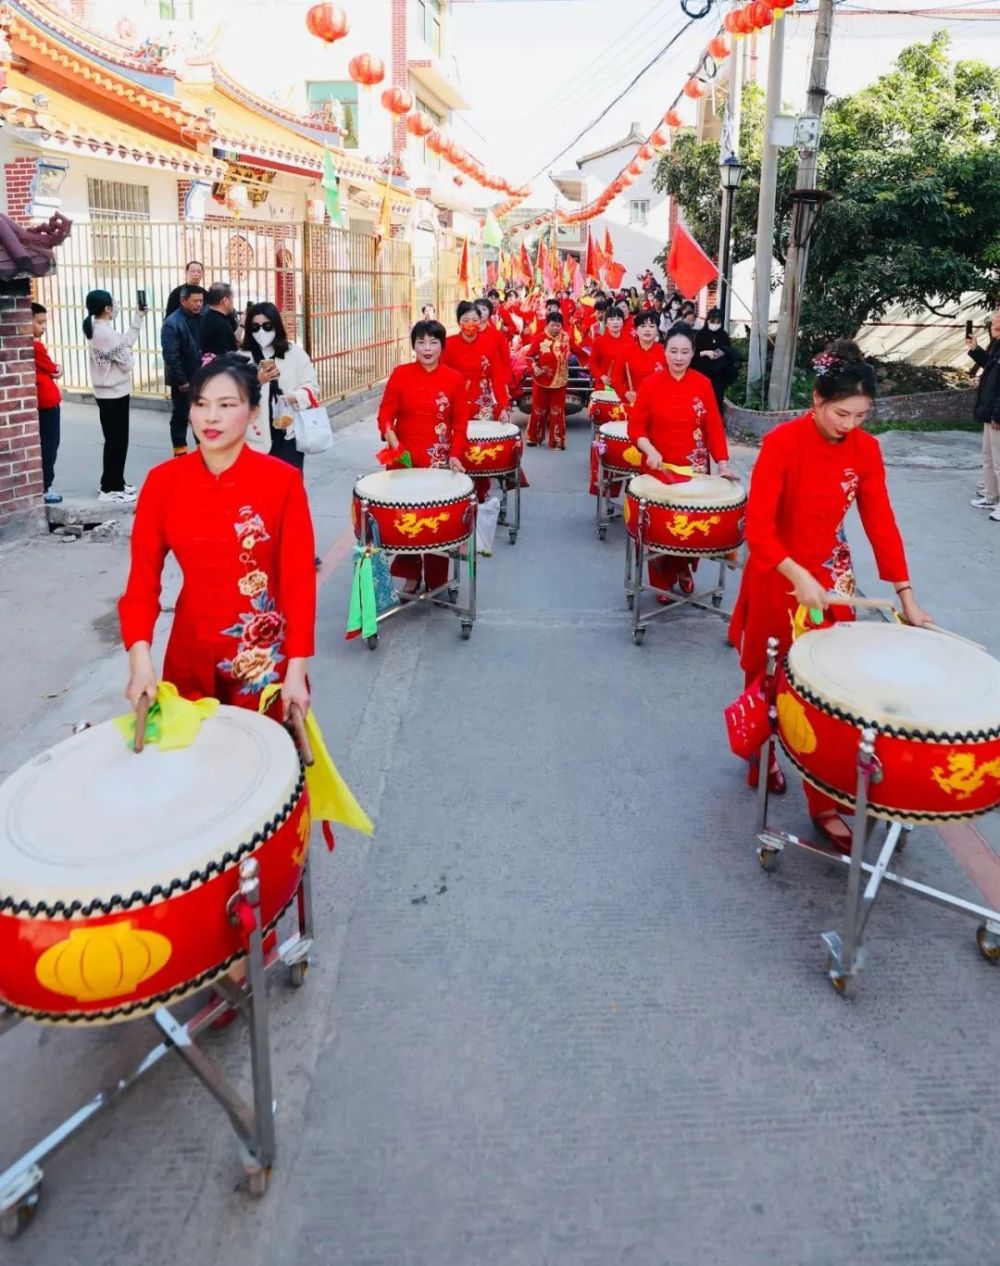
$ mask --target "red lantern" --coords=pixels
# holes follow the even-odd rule
[[[640,147],[638,154],[639,158],[646,162],[650,161],[655,155],[655,150],[651,144],[647,143]]]
[[[404,116],[412,110],[414,103],[413,95],[403,88],[397,86],[386,89],[381,96],[381,103],[385,109],[398,116]]]
[[[781,17],[785,11],[793,7],[795,0],[774,0],[775,19]]]
[[[385,73],[385,65],[381,59],[366,53],[353,57],[348,64],[348,72],[351,79],[358,84],[368,87],[376,85],[384,79]]]
[[[308,32],[328,44],[332,44],[347,35],[350,28],[346,13],[337,5],[329,3],[315,4],[306,13],[306,24]]]
[[[668,144],[669,138],[669,134],[666,129],[662,127],[658,127],[650,136],[650,143],[657,149],[662,149]]]
[[[772,24],[773,20],[773,14],[771,8],[761,0],[755,0],[750,6],[750,17],[754,25],[759,29],[763,29]]]
[[[427,134],[426,141],[427,148],[433,153],[438,155],[442,154],[446,142],[439,130],[433,129]]]
[[[643,168],[643,164],[637,160],[633,160],[629,165],[627,170],[632,176],[637,177],[642,174]]]
[[[722,60],[730,55],[730,47],[728,42],[724,36],[719,35],[713,38],[707,45],[707,50],[710,56],[717,62]]]
[[[738,10],[731,10],[724,15],[723,20],[723,29],[730,34],[735,35],[741,33],[741,21]]]
[[[417,110],[407,116],[406,123],[407,131],[416,138],[425,138],[434,130],[433,120],[423,111]]]
[[[697,99],[703,96],[705,91],[704,87],[699,80],[693,78],[688,80],[684,86],[683,91],[685,95],[692,99]]]
[[[753,34],[757,29],[751,13],[752,5],[746,4],[738,11],[741,17],[742,31],[745,34]]]
[[[663,122],[670,127],[679,128],[682,124],[681,115],[674,109],[669,109],[663,117]]]
[[[450,142],[449,147],[444,156],[455,166],[462,168],[467,160],[467,152],[460,146]]]

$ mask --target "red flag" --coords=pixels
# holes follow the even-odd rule
[[[468,239],[464,239],[459,269],[459,279],[460,285],[467,288],[469,284],[469,269],[468,246]]]
[[[488,289],[496,287],[497,281],[497,264],[492,261],[488,261],[486,268],[486,281]]]
[[[586,253],[585,270],[588,277],[594,280],[599,280],[599,264],[597,254],[597,248],[590,230],[588,230]]]
[[[624,266],[610,259],[605,266],[605,273],[607,284],[610,289],[617,290],[621,287],[623,280],[627,270]]]
[[[614,248],[611,236],[608,227],[605,226],[604,246],[603,248],[606,259],[610,262],[614,259]]]
[[[543,238],[539,237],[535,268],[535,273],[542,273],[546,262],[546,252]]]
[[[594,244],[594,253],[599,276],[606,268],[611,259],[606,257],[599,243],[595,239]]]
[[[556,288],[550,258],[546,256],[543,260],[542,269],[542,275],[547,295],[553,295]]]
[[[531,263],[526,247],[526,243],[522,240],[520,251],[520,265],[523,276],[524,284],[530,286],[532,280],[533,274]]]
[[[718,269],[682,224],[678,223],[675,227],[668,254],[667,271],[684,297],[693,298],[718,275]]]
[[[583,293],[585,283],[584,278],[583,270],[575,256],[571,256],[570,261],[571,283],[571,292],[574,299],[579,301]]]

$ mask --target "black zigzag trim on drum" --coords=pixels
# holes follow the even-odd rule
[[[860,717],[827,701],[799,683],[790,669],[787,654],[783,666],[787,680],[796,692],[822,712],[859,728],[872,728],[880,734],[898,738],[938,744],[973,744],[1000,738],[1000,725],[989,730],[943,733],[904,728]]]
[[[742,544],[742,539],[740,545],[723,550],[705,550],[694,547],[669,546],[644,540],[643,547],[646,552],[655,556],[664,555],[674,555],[687,557],[724,560],[739,549]]]
[[[869,799],[869,814],[880,819],[914,825],[933,825],[965,821],[992,811],[992,806],[971,811],[956,811],[952,813],[943,812],[939,813],[928,812],[914,813],[897,810],[875,803]],[[846,807],[853,808],[856,802],[854,796],[847,796],[842,789],[837,788],[807,771],[796,756],[782,740],[782,746],[789,759],[806,781]]]
[[[6,912],[33,917],[63,918],[68,919],[85,918],[98,913],[109,914],[130,909],[138,905],[148,906],[158,899],[168,898],[178,891],[187,892],[230,868],[270,839],[291,815],[300,800],[305,783],[305,774],[300,762],[300,773],[293,793],[285,804],[264,827],[234,851],[227,851],[221,859],[211,861],[201,870],[192,870],[186,878],[175,878],[167,884],[156,884],[146,892],[137,890],[128,895],[117,894],[106,900],[97,898],[85,903],[78,899],[68,902],[60,900],[50,905],[45,902],[31,903],[8,896],[0,900],[0,913]]]
[[[746,498],[739,502],[720,505],[697,505],[687,504],[677,505],[673,503],[642,496],[628,489],[627,496],[632,500],[638,502],[640,507],[651,505],[659,506],[677,513],[693,512],[699,513],[727,512],[739,510],[745,508]],[[633,477],[639,477],[632,470]]]
[[[17,1007],[6,1001],[2,1004],[10,1011],[36,1021],[70,1025],[101,1022],[123,1017],[149,1015],[152,1011],[173,1001],[180,1001],[222,976],[237,962],[247,956],[247,951],[240,951],[190,981],[151,997],[112,1009],[86,1013],[47,1012]],[[272,931],[299,894],[300,882],[289,900],[270,923],[262,929],[262,938]]]
[[[373,501],[370,497],[363,497],[355,491],[353,495],[360,505],[361,500],[368,501],[369,513],[372,508],[400,510],[409,510],[432,509],[438,507],[449,507],[468,502],[474,492],[464,493],[457,497],[445,499],[437,498],[431,501],[421,501],[395,502],[384,500]]]

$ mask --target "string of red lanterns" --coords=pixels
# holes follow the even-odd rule
[[[330,3],[314,4],[306,13],[306,27],[311,34],[328,44],[332,44],[348,34],[350,27],[346,12],[340,6]]]

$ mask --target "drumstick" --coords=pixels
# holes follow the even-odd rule
[[[289,708],[288,723],[292,730],[304,764],[310,767],[314,765],[315,759],[307,733],[303,714],[299,705],[292,703]]]
[[[136,704],[135,711],[135,725],[133,745],[134,752],[138,754],[143,751],[145,742],[147,719],[151,701],[148,695],[142,694]]]
[[[634,389],[630,369],[627,360],[624,366],[629,393],[634,393]]]
[[[973,640],[933,623],[930,623],[922,626],[922,627],[948,636],[965,643],[980,650],[986,651],[987,647]]]
[[[826,596],[832,605],[850,606],[861,609],[896,609],[894,603],[888,599],[881,599],[856,596],[849,597],[828,591]]]

